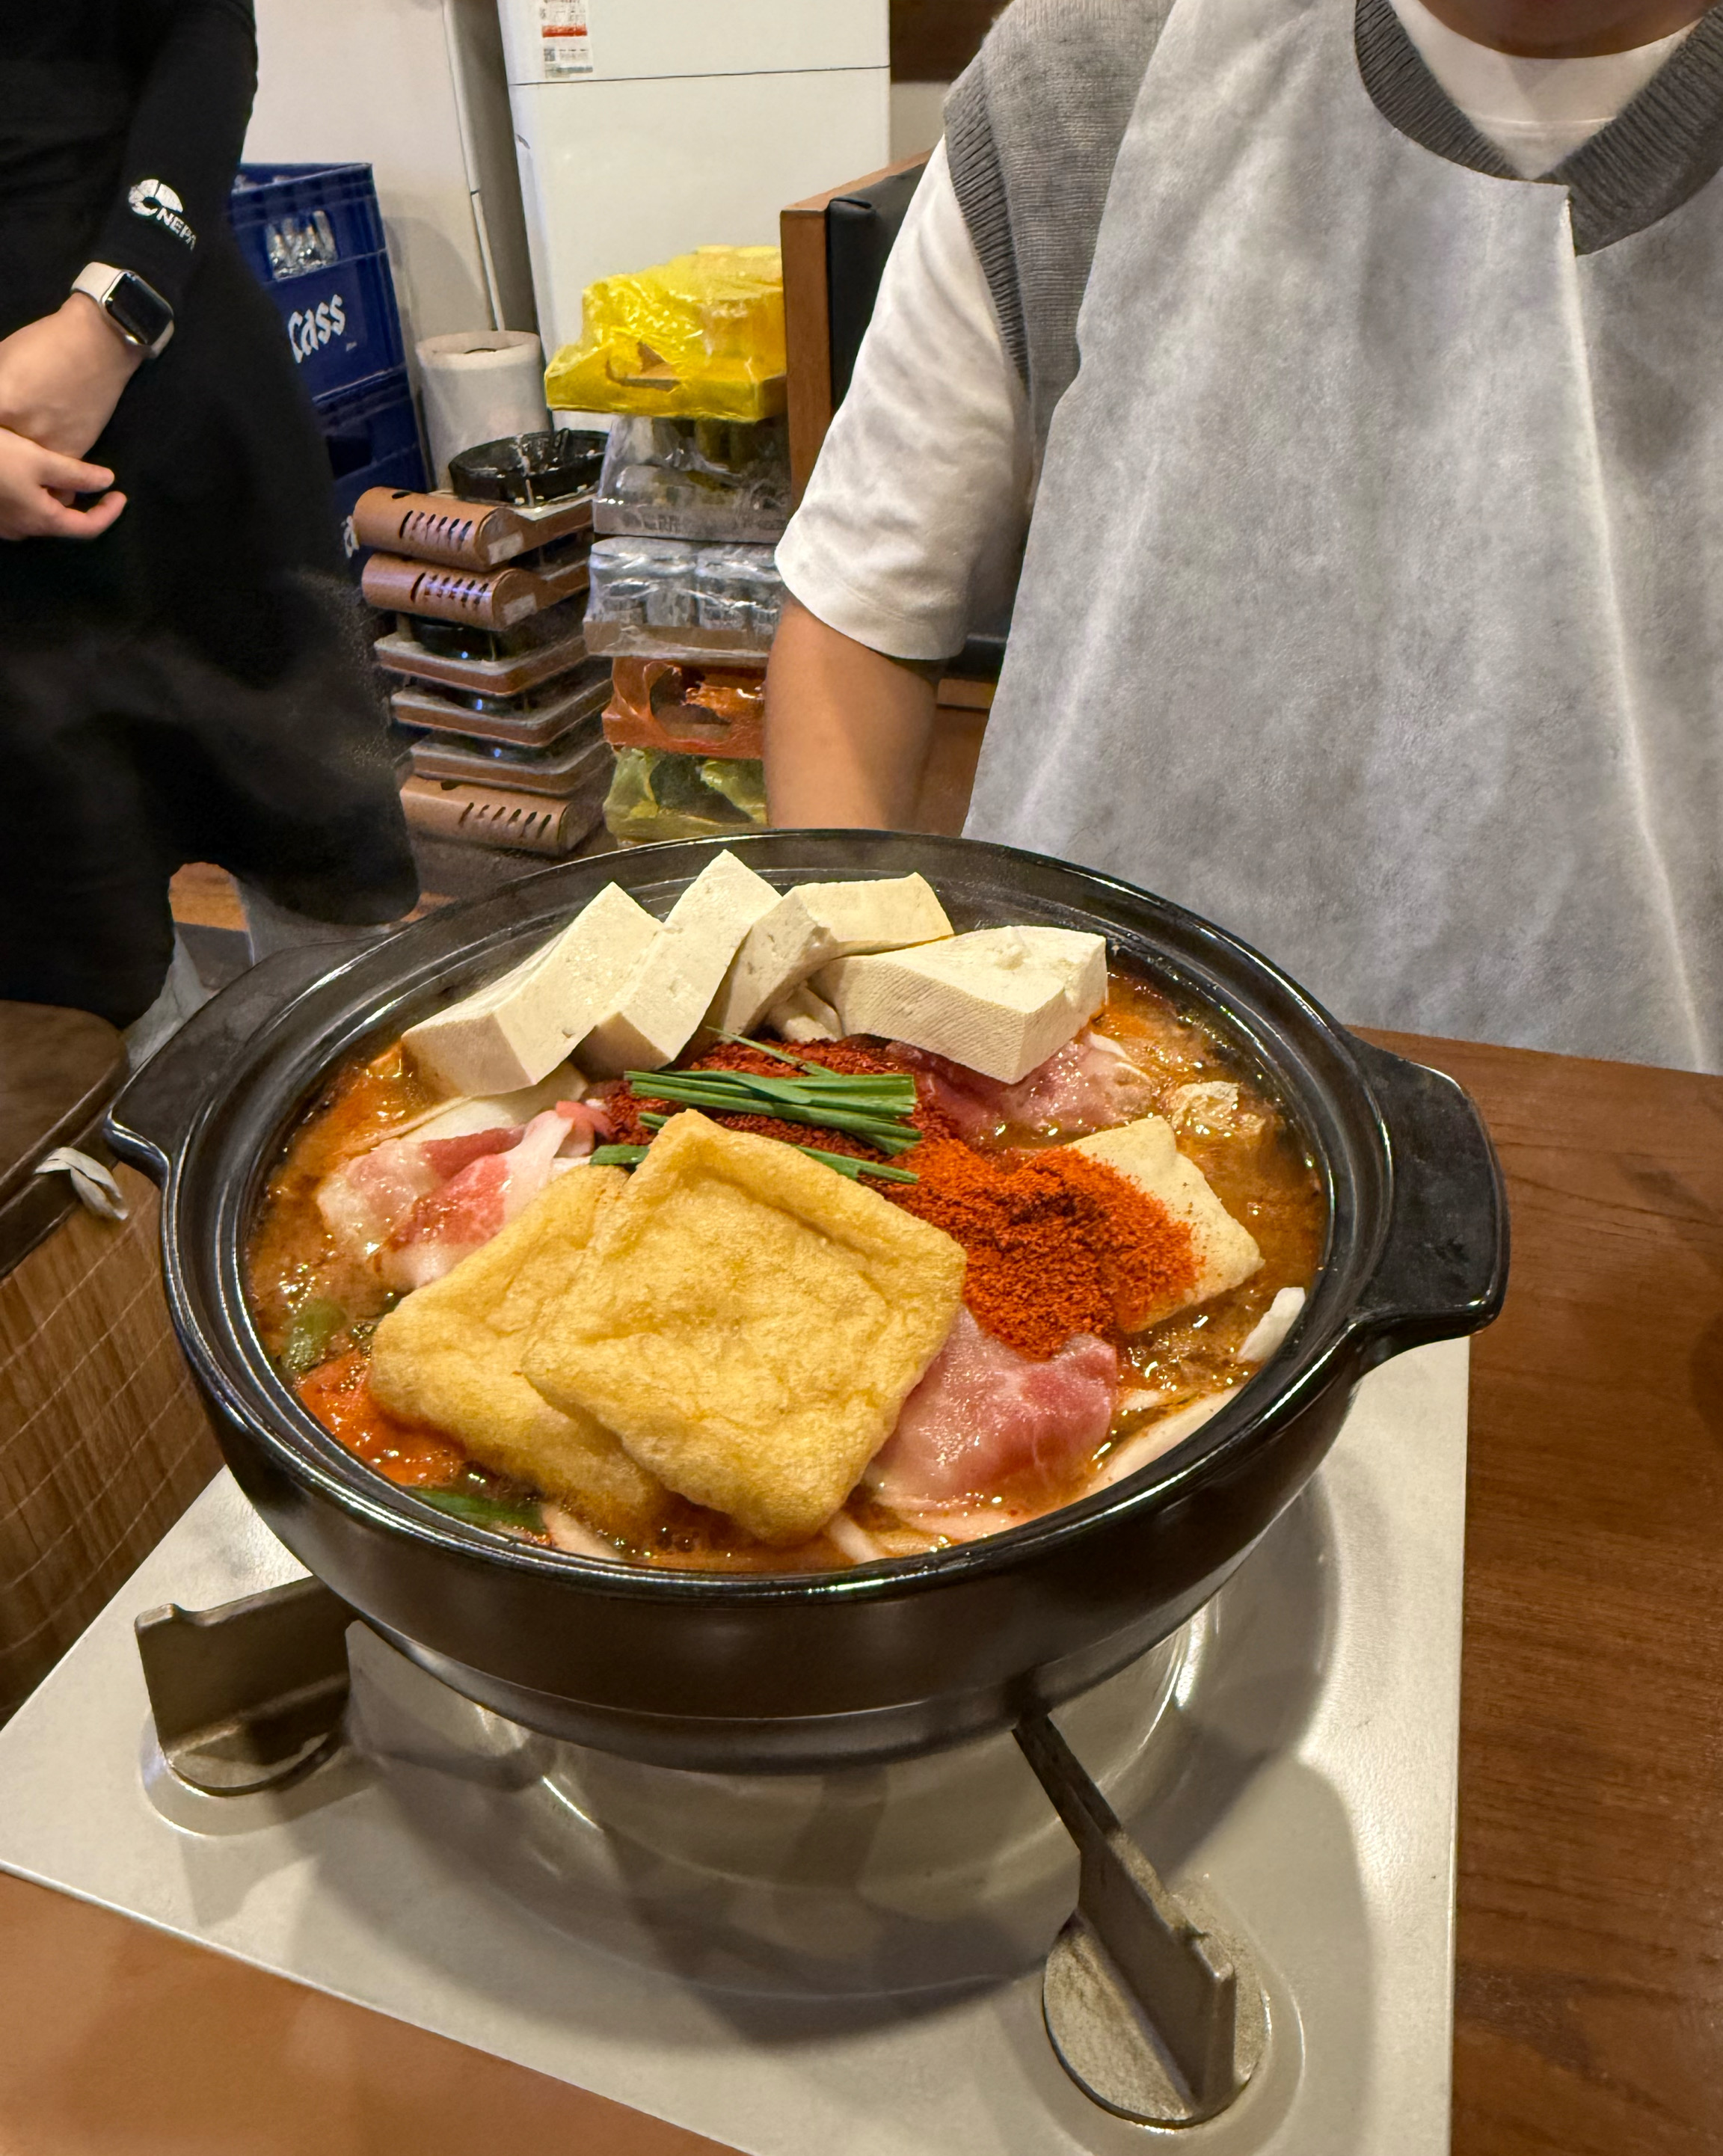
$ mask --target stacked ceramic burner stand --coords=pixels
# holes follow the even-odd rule
[[[479,444],[450,460],[451,493],[406,493],[377,487],[362,496],[354,511],[355,536],[371,552],[362,584],[369,603],[395,617],[374,650],[390,681],[392,713],[412,758],[402,797],[410,825],[424,835],[553,855],[571,853],[597,824],[613,765],[602,722],[611,686],[608,660],[592,657],[582,635],[597,477],[603,438],[565,431]]]
[[[778,619],[782,590],[772,556],[791,506],[786,421],[779,417],[752,421],[618,415],[613,424],[596,501],[586,632],[587,650],[613,661],[613,689],[603,726],[616,761],[604,815],[610,834],[621,844],[721,835],[766,821],[762,749],[765,665]]]

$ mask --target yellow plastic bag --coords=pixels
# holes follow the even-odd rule
[[[546,372],[546,400],[552,408],[700,418],[758,421],[784,411],[786,359],[781,254],[774,247],[705,247],[642,272],[597,281],[584,294],[582,337],[556,352]]]

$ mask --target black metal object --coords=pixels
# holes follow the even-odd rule
[[[608,437],[597,430],[552,429],[471,445],[449,458],[452,490],[464,501],[505,501],[532,509],[597,486]]]
[[[945,677],[967,680],[997,682],[1002,674],[1009,631],[1008,614],[1003,626],[997,629],[981,631],[968,637],[960,652],[943,667]]]
[[[492,628],[473,623],[452,621],[422,615],[403,617],[413,638],[428,652],[438,657],[490,662],[541,650],[576,634],[584,620],[586,601],[583,596],[561,600],[506,628]]]
[[[423,920],[333,968],[328,947],[269,961],[211,1004],[128,1085],[111,1118],[115,1147],[164,1181],[164,1266],[173,1321],[241,1486],[293,1553],[406,1655],[481,1705],[545,1733],[670,1765],[725,1771],[814,1770],[931,1751],[1010,1726],[1101,1681],[1168,1635],[1208,1599],[1319,1465],[1362,1372],[1407,1345],[1477,1330],[1499,1309],[1506,1277],[1506,1217],[1495,1157],[1474,1108],[1453,1081],[1358,1041],[1248,947],[1161,899],[1063,863],[977,842],[905,834],[783,831],[640,850],[558,866]],[[264,1178],[287,1132],[340,1061],[367,1052],[508,966],[613,879],[661,915],[723,843],[773,883],[920,871],[932,879],[957,927],[1032,921],[1105,932],[1116,958],[1203,1014],[1244,1068],[1280,1099],[1326,1184],[1331,1224],[1323,1265],[1299,1328],[1269,1366],[1192,1437],[1120,1485],[1008,1533],[931,1555],[819,1576],[722,1575],[626,1567],[520,1545],[429,1510],[355,1460],[309,1417],[270,1364],[246,1312],[244,1247]]]
[[[848,393],[859,348],[872,316],[885,263],[925,168],[925,162],[908,170],[893,173],[829,199],[826,213],[827,278],[831,403],[834,410]]]
[[[207,1611],[192,1611],[173,1605],[146,1612],[135,1627],[158,1741],[170,1768],[191,1786],[215,1795],[246,1794],[294,1781],[329,1757],[337,1745],[350,1687],[345,1633],[355,1614],[315,1578],[295,1581]]]

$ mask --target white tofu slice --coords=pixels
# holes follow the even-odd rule
[[[768,1014],[768,1023],[782,1040],[794,1043],[835,1040],[842,1037],[843,1026],[836,1011],[803,982],[773,1006]]]
[[[752,926],[779,903],[778,891],[726,850],[712,860],[678,900],[664,923],[665,932],[643,952],[615,1001],[575,1050],[581,1065],[593,1077],[614,1076],[630,1068],[656,1069],[671,1061],[690,1040],[715,995],[727,969]]]
[[[1022,927],[977,931],[912,950],[841,959],[815,975],[813,988],[838,1010],[844,1032],[880,1034],[933,1052],[1003,1083],[1013,1085],[1072,1040],[1107,998],[1106,942],[1101,936],[1050,927]]]
[[[706,1022],[720,1033],[746,1034],[794,988],[828,962],[854,954],[889,951],[952,937],[951,926],[931,886],[918,873],[902,878],[796,886],[750,929],[715,998]]]
[[[447,1092],[477,1096],[510,1093],[536,1085],[562,1061],[603,1013],[613,1005],[623,983],[645,949],[664,933],[664,927],[618,886],[608,885],[556,937],[496,982],[407,1031],[403,1041],[421,1071]]]
[[[1115,1129],[1096,1132],[1074,1142],[1074,1148],[1095,1156],[1137,1184],[1191,1229],[1196,1278],[1192,1291],[1173,1298],[1144,1318],[1145,1327],[1208,1301],[1251,1277],[1263,1264],[1260,1252],[1252,1235],[1227,1212],[1199,1168],[1178,1152],[1171,1123],[1151,1115]]]

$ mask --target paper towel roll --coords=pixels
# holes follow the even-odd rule
[[[542,355],[539,337],[531,331],[497,331],[439,335],[420,341],[416,346],[423,377],[425,415],[432,459],[439,486],[448,487],[449,459],[462,450],[501,437],[547,429],[550,422],[544,396]]]

